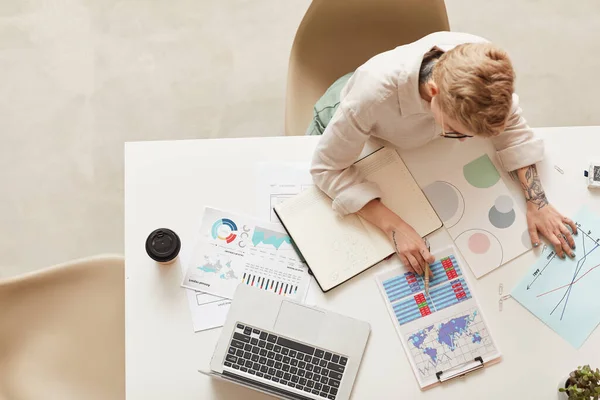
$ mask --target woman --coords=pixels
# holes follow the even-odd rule
[[[534,247],[540,245],[539,232],[552,243],[558,256],[565,258],[565,253],[574,258],[574,241],[567,226],[576,234],[577,230],[573,221],[560,214],[549,202],[540,183],[535,164],[543,159],[543,141],[535,136],[522,116],[514,89],[514,70],[506,53],[483,39],[469,34],[450,32],[436,32],[413,43],[376,55],[352,73],[337,80],[315,106],[315,117],[306,134],[323,134],[315,152],[311,169],[315,184],[333,199],[333,209],[341,215],[357,213],[386,233],[403,263],[421,275],[426,264],[434,261],[423,240],[412,227],[386,207],[380,200],[380,191],[376,184],[362,180],[353,164],[371,135],[403,150],[421,146],[441,136],[447,140],[465,140],[474,136],[490,138],[496,147],[498,159],[504,168],[519,177],[527,203],[527,219],[530,237]]]

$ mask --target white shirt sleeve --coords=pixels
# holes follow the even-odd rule
[[[528,126],[526,121],[522,115],[522,110],[519,106],[519,97],[514,93],[511,114],[507,122],[505,131],[492,139],[496,149],[498,158],[505,170],[509,172],[534,164],[542,160],[544,155],[544,144],[542,139],[536,136],[532,129]]]
[[[311,171],[315,184],[333,200],[333,210],[341,215],[345,215],[357,212],[372,200],[381,197],[381,191],[377,184],[365,180],[354,165],[370,135],[375,123],[376,119],[373,113],[378,103],[383,100],[381,88],[367,87],[370,83],[370,79],[357,76],[358,71],[348,83],[346,96],[342,99],[338,108],[332,119],[326,128],[313,156]]]

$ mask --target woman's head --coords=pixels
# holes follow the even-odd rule
[[[453,131],[471,136],[475,135],[487,137],[495,136],[503,131],[511,109],[515,75],[511,62],[506,52],[488,43],[473,43],[460,45],[443,54],[433,69],[432,78],[426,85],[432,97],[431,106],[435,118],[445,131]]]

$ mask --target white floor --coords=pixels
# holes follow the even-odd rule
[[[106,252],[123,253],[123,141],[282,135],[287,60],[294,34],[310,0],[154,0],[1,0],[0,5],[0,179],[3,189],[0,195],[0,277],[14,275],[77,257]],[[558,0],[508,0],[501,2],[466,0],[446,1],[452,29],[485,36],[506,48],[511,53],[518,75],[517,86],[526,115],[532,126],[600,125],[598,109],[600,58],[600,2],[593,0],[570,2]]]

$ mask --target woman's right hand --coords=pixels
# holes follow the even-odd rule
[[[432,264],[436,259],[431,255],[425,242],[413,228],[401,218],[389,209],[379,200],[376,199],[366,204],[359,212],[361,216],[381,229],[389,238],[393,245],[395,250],[403,264],[409,269],[422,276],[424,272],[426,264]],[[430,270],[430,276],[433,277],[433,275]]]
[[[431,254],[427,247],[426,243],[411,226],[402,220],[389,227],[385,232],[391,240],[397,254],[404,265],[423,277],[426,264],[431,264],[436,260]],[[433,277],[431,270],[430,271],[430,276]]]

